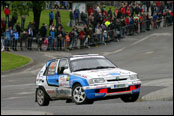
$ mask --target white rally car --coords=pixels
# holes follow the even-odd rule
[[[51,60],[46,63],[40,71],[37,76],[36,81],[36,94],[35,101],[41,106],[45,106],[49,104],[49,101],[64,99],[68,101],[72,101],[78,104],[94,103],[92,102],[99,99],[105,99],[109,96],[115,97],[119,97],[125,102],[133,102],[137,100],[139,96],[140,90],[141,82],[138,78],[138,74],[127,70],[120,69],[105,57],[97,54],[85,54],[83,55],[74,55],[69,57],[65,57]]]

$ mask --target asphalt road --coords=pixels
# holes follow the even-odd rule
[[[147,114],[152,115],[156,114],[157,115],[173,115],[173,26],[158,29],[139,34],[135,36],[128,36],[119,42],[112,42],[107,44],[106,46],[102,45],[102,46],[83,49],[66,52],[62,51],[54,52],[43,52],[19,51],[14,53],[22,55],[27,56],[32,58],[34,62],[31,66],[23,69],[18,69],[11,72],[5,73],[1,73],[1,114],[46,114],[52,113],[55,114],[71,114],[88,115],[92,114],[105,115],[109,114],[114,115],[142,115]],[[58,57],[63,56],[74,54],[79,54],[81,53],[97,53],[103,55],[107,57],[121,68],[133,71],[138,73],[142,82],[140,98],[137,102],[131,103],[126,103],[122,102],[119,98],[99,101],[94,102],[94,104],[90,105],[76,105],[73,103],[67,103],[63,100],[56,101],[50,102],[50,105],[46,107],[42,107],[38,106],[38,104],[34,102],[35,83],[35,79],[38,72],[47,60]]]

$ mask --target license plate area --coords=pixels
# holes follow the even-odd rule
[[[126,87],[126,84],[115,84],[111,86],[111,89],[123,88]]]

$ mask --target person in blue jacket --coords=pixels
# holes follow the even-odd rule
[[[54,14],[52,8],[51,11],[49,13],[49,26],[52,25],[54,18]]]
[[[79,25],[79,13],[80,13],[78,9],[76,8],[74,11],[75,24],[76,26],[78,22]]]
[[[13,46],[13,50],[16,51],[17,51],[17,43],[19,38],[19,34],[16,29],[13,34],[14,39]]]
[[[10,43],[11,38],[9,29],[7,27],[5,34],[4,32],[5,38],[5,50],[8,51],[9,51]]]

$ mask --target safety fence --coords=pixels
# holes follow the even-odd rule
[[[162,19],[154,22],[151,20],[145,20],[143,25],[140,22],[132,24],[127,25],[122,27],[119,28],[121,29],[116,28],[112,30],[108,29],[108,28],[106,29],[108,37],[109,38],[104,38],[104,34],[103,36],[104,31],[101,32],[100,37],[98,37],[96,33],[93,33],[90,37],[86,36],[84,40],[81,40],[79,36],[78,36],[69,42],[66,42],[65,38],[62,38],[61,40],[56,37],[53,42],[48,40],[48,44],[44,44],[44,39],[40,40],[42,41],[39,40],[35,37],[28,37],[24,40],[20,37],[16,42],[14,38],[7,42],[7,40],[2,38],[4,38],[4,36],[1,36],[1,51],[3,47],[7,49],[7,47],[11,50],[15,50],[13,49],[20,50],[40,50],[46,51],[49,50],[59,50],[78,49],[86,47],[89,48],[92,46],[96,46],[97,45],[102,44],[106,45],[107,42],[112,41],[116,41],[120,40],[122,36],[134,35],[134,33],[140,33],[141,31],[144,32],[148,29],[150,30],[155,29],[160,27],[164,27],[168,25],[169,23],[173,23],[173,20],[169,22],[168,19],[168,18],[172,18],[170,17],[162,17]]]

